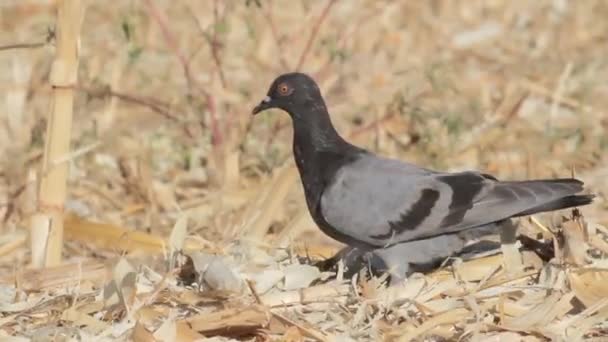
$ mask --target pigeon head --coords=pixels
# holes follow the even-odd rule
[[[254,115],[268,109],[275,108],[281,109],[289,113],[292,118],[296,119],[312,110],[316,110],[321,109],[326,111],[325,104],[318,87],[315,81],[308,75],[301,73],[287,73],[276,78],[271,85],[265,98],[251,111]]]

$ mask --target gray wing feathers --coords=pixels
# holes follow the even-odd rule
[[[582,190],[582,182],[574,180],[564,180],[501,182],[475,172],[466,172],[450,174],[436,172],[399,161],[372,156],[366,156],[343,168],[337,173],[333,182],[324,192],[321,199],[321,211],[327,222],[338,231],[366,244],[380,247],[402,242],[435,236],[450,232],[455,232],[502,220],[520,214],[526,214],[564,197],[578,193]]]
[[[371,245],[383,246],[391,239],[382,237],[374,237],[387,233],[390,229],[389,222],[399,221],[404,211],[413,206],[422,193],[423,189],[427,188],[425,181],[432,179],[427,177],[433,172],[412,165],[393,160],[376,157],[364,157],[343,168],[337,173],[331,186],[326,189],[321,198],[321,210],[324,217],[327,222],[342,233]],[[447,209],[448,204],[444,199],[440,199],[433,205]]]
[[[450,222],[446,222],[441,228],[442,231],[457,231],[468,228],[493,222],[522,214],[530,214],[534,212],[526,212],[527,210],[539,207],[545,204],[582,191],[582,183],[574,180],[541,180],[539,181],[504,182],[488,181],[486,185],[485,195],[480,196],[472,203],[472,207],[465,212],[461,222],[458,223],[454,222],[449,226]],[[465,211],[461,207],[459,210]]]

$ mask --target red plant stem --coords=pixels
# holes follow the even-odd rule
[[[220,81],[222,88],[226,89],[226,82],[222,67],[221,60],[219,56],[219,47],[221,46],[218,40],[218,34],[217,30],[218,20],[218,0],[214,0],[214,9],[213,7],[214,15],[214,19],[213,36],[210,42],[211,46],[211,53],[219,73]]]
[[[362,27],[373,19],[377,16],[383,12],[378,10],[370,13],[361,19],[357,22],[353,23],[353,28],[348,33],[346,30],[342,30],[338,35],[337,39],[337,45],[340,49],[344,49],[348,40],[352,37],[357,35]],[[333,63],[332,64],[333,60],[330,56],[322,67],[317,70],[315,74],[315,78],[322,78],[324,74],[328,72]]]
[[[196,84],[195,80],[192,76],[188,59],[186,58],[177,45],[175,37],[170,30],[164,17],[158,9],[153,0],[145,0],[145,3],[148,9],[149,14],[155,19],[161,29],[161,31],[166,42],[174,52],[182,66],[189,88],[193,85],[195,85],[198,91],[201,93],[205,100],[210,117],[211,141],[214,146],[221,143],[222,139],[221,132],[218,126],[216,114],[216,109],[213,97],[200,86]]]
[[[270,0],[268,0],[268,9],[265,14],[265,17],[271,30],[272,35],[278,50],[279,60],[281,66],[285,71],[290,69],[284,54],[283,46],[279,37],[278,31],[274,22],[274,19],[272,9],[273,2]]]
[[[332,6],[337,0],[329,0],[326,6],[317,20],[314,25],[311,33],[303,51],[301,55],[298,63],[295,70],[300,70],[308,54],[313,42],[317,35],[321,25],[329,13]]]
[[[174,36],[170,30],[167,24],[165,16],[161,14],[159,10],[152,0],[145,0],[149,13],[155,20],[158,23],[164,38],[167,44],[173,50],[181,64],[184,70],[184,73],[189,81],[191,80],[191,75],[189,63],[188,61],[177,45],[176,40]]]

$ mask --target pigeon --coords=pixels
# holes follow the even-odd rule
[[[586,205],[592,202],[594,195],[583,194],[583,181],[571,178],[513,181],[501,181],[491,175],[477,171],[443,172],[422,167],[403,161],[384,157],[350,143],[343,138],[334,127],[320,89],[312,77],[303,73],[295,72],[280,75],[272,82],[266,95],[252,111],[253,115],[272,108],[281,109],[289,114],[293,128],[293,154],[302,184],[309,213],[322,232],[334,239],[358,250],[372,252],[390,265],[408,264],[406,258],[414,258],[418,261],[430,260],[447,253],[433,253],[434,248],[453,254],[464,248],[460,240],[466,240],[466,231],[499,225],[513,218],[544,212]],[[408,267],[402,267],[396,276],[402,278]]]

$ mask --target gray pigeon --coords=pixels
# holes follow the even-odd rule
[[[466,239],[466,231],[500,224],[510,218],[589,204],[594,195],[579,194],[583,189],[583,182],[573,178],[565,179],[515,181],[500,181],[490,175],[474,171],[451,173],[435,171],[398,160],[385,158],[351,144],[339,135],[332,123],[323,98],[315,81],[304,73],[287,73],[275,79],[262,102],[253,109],[253,115],[271,108],[279,108],[290,114],[294,129],[293,152],[303,186],[309,211],[315,222],[325,234],[360,251],[373,251],[390,265],[409,263],[408,259],[427,260],[441,253],[432,253],[433,248],[453,254],[462,248],[460,240]],[[417,246],[418,252],[405,253],[407,246]]]

